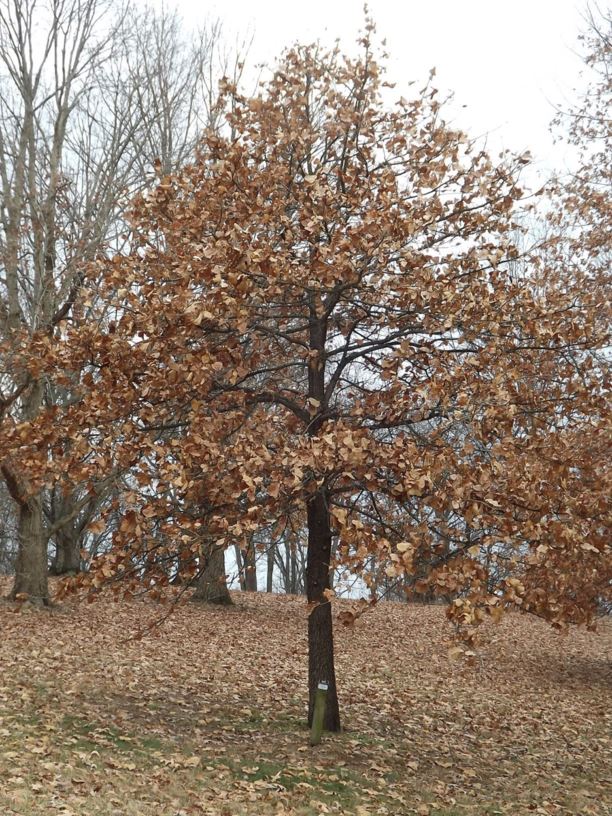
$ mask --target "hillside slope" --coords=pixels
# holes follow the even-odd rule
[[[349,628],[337,626],[338,679],[345,732],[310,749],[304,722],[306,697],[306,607],[302,598],[236,594],[236,607],[217,609],[188,604],[142,640],[126,639],[162,613],[161,607],[142,602],[68,604],[48,612],[26,608],[16,615],[7,602],[0,606],[0,815],[121,816],[239,816],[243,814],[370,814],[452,816],[463,814],[563,814],[601,816],[611,811],[610,711],[612,627],[606,622],[598,634],[579,632],[561,636],[539,621],[514,614],[487,630],[488,642],[472,667],[448,657],[451,631],[441,608],[382,604]]]

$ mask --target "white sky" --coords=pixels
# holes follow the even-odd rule
[[[397,84],[397,97],[410,95],[409,80],[424,81],[431,67],[437,68],[436,85],[441,92],[454,91],[455,97],[452,120],[473,136],[487,135],[487,144],[492,151],[508,148],[519,151],[529,148],[544,170],[562,162],[562,156],[554,152],[548,126],[554,112],[553,105],[572,98],[572,90],[580,81],[581,60],[576,53],[578,33],[584,29],[585,2],[578,0],[403,0],[370,0],[368,5],[380,39],[386,39],[390,57],[388,77]],[[217,15],[223,22],[228,39],[254,33],[250,62],[272,62],[282,49],[296,41],[309,42],[317,39],[330,44],[338,37],[345,50],[352,50],[364,17],[362,0],[308,0],[294,3],[277,0],[225,0],[206,3],[201,0],[175,0],[178,8],[188,25]]]

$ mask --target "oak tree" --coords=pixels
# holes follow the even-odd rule
[[[448,614],[471,644],[477,623],[513,604],[556,622],[591,622],[609,555],[605,514],[609,503],[581,437],[602,438],[608,423],[605,384],[588,351],[603,343],[603,329],[591,302],[577,298],[570,280],[554,280],[555,268],[516,276],[513,211],[522,194],[518,180],[525,158],[505,155],[496,160],[447,123],[431,79],[414,99],[386,105],[382,70],[373,55],[368,31],[356,59],[313,46],[290,49],[257,95],[245,98],[228,82],[227,130],[204,133],[195,161],[178,174],[166,175],[134,203],[130,252],[102,265],[107,296],[117,309],[111,327],[82,326],[69,335],[63,366],[92,364],[88,392],[63,415],[67,435],[95,448],[94,467],[127,466],[145,491],[124,496],[125,514],[110,551],[89,577],[96,586],[118,577],[145,582],[154,594],[168,578],[162,564],[177,557],[192,576],[205,547],[249,546],[254,534],[273,523],[280,530],[289,518],[306,530],[310,720],[318,682],[330,683],[325,728],[340,729],[332,633],[331,555],[358,573],[374,554],[390,577],[419,572],[416,589],[454,596]],[[492,585],[490,565],[511,553],[516,572]]]

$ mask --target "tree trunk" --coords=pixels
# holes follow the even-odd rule
[[[308,724],[312,724],[316,691],[319,683],[325,680],[329,685],[323,729],[332,732],[340,731],[340,720],[334,664],[332,612],[330,600],[324,596],[324,591],[329,588],[329,568],[332,539],[327,498],[324,492],[319,491],[307,502],[308,546],[306,573],[307,602],[317,604],[310,613],[308,621],[309,667],[309,693]]]
[[[234,548],[235,558],[236,562],[239,581],[241,591],[246,591],[247,588],[246,585],[245,566],[242,551],[239,545],[235,543]]]
[[[256,566],[256,550],[253,542],[250,543],[244,555],[245,590],[251,592],[258,592]]]
[[[56,548],[56,555],[53,561],[51,572],[55,575],[60,575],[77,574],[81,570],[80,540],[77,531],[70,525],[65,528],[57,532],[55,536]]]
[[[297,594],[297,545],[293,544],[290,550],[290,594]]]
[[[266,588],[266,593],[272,593],[273,589],[273,585],[274,567],[276,555],[276,544],[272,543],[269,547],[267,553],[267,565]]]
[[[227,586],[225,570],[224,552],[222,548],[212,545],[203,555],[204,569],[196,583],[196,589],[191,600],[221,605],[232,605],[232,601]]]
[[[50,605],[48,585],[47,554],[47,542],[44,533],[42,515],[42,504],[40,496],[33,496],[18,505],[18,539],[19,547],[15,570],[15,578],[10,596],[13,600],[18,596],[27,595],[28,599],[37,604]]]
[[[290,570],[291,566],[291,554],[290,547],[289,543],[285,543],[285,565],[284,576],[285,594],[291,594],[291,574]]]

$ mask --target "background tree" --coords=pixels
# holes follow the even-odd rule
[[[562,350],[561,366],[579,371],[589,369],[593,385],[593,402],[586,406],[579,425],[565,427],[563,443],[574,446],[581,454],[574,467],[560,476],[567,504],[573,504],[575,514],[587,514],[598,521],[598,533],[604,537],[610,534],[610,428],[609,421],[611,289],[610,278],[612,215],[612,154],[610,108],[612,101],[612,80],[610,72],[612,53],[612,14],[594,5],[587,13],[587,30],[579,39],[585,55],[585,90],[578,95],[574,105],[559,112],[553,124],[558,137],[567,144],[569,169],[552,180],[544,212],[547,227],[546,238],[538,253],[532,256],[531,275],[541,298],[548,297],[552,286],[571,293],[589,319],[583,326],[589,337],[588,348],[567,348]],[[584,592],[585,581],[599,598],[604,609],[612,583],[612,566],[609,558],[601,561],[595,575],[589,571],[594,568],[586,559],[576,558],[572,569],[558,570],[556,581],[566,582],[575,598]],[[551,572],[534,569],[532,580],[536,592],[547,591]],[[602,550],[602,546],[585,537],[581,546],[587,551],[594,543]],[[553,550],[546,557],[554,560],[560,553]],[[558,522],[563,527],[563,514]]]
[[[574,105],[560,110],[554,122],[557,134],[574,150],[569,156],[570,173],[557,179],[556,192],[564,206],[552,223],[562,222],[565,228],[566,246],[579,255],[571,267],[572,274],[578,274],[582,262],[586,261],[592,276],[596,265],[601,274],[599,281],[607,281],[606,273],[609,269],[610,251],[609,231],[610,223],[610,190],[612,183],[612,160],[610,156],[610,105],[612,101],[612,79],[610,75],[610,64],[612,56],[612,14],[611,10],[601,11],[596,7],[588,12],[586,33],[579,38],[584,52],[586,88],[578,97]]]
[[[40,330],[51,335],[60,316],[69,311],[83,253],[80,241],[67,241],[68,226],[62,216],[70,206],[70,181],[61,162],[66,149],[68,120],[87,84],[105,61],[112,35],[97,36],[95,29],[106,9],[101,3],[54,4],[49,14],[49,25],[39,45],[37,25],[39,10],[34,2],[13,1],[0,6],[0,58],[6,77],[2,85],[0,103],[2,134],[0,145],[0,173],[2,184],[2,234],[0,248],[2,263],[2,331],[4,338],[3,361],[18,362],[11,352],[27,346],[29,335]],[[47,557],[40,488],[27,482],[14,458],[3,456],[1,467],[7,487],[18,508],[18,552],[14,595],[26,594],[46,602],[48,598],[46,573]],[[13,407],[25,421],[37,415],[45,399],[45,381],[25,364],[8,366],[3,373],[10,397],[3,399],[4,412]],[[91,210],[97,191],[89,188],[79,222],[70,224],[82,240],[97,230],[98,223]],[[118,117],[114,137],[123,123]],[[55,81],[48,85],[49,70]]]
[[[155,162],[166,171],[182,165],[192,150],[200,129],[216,120],[215,78],[218,72],[240,71],[223,51],[218,23],[209,26],[190,39],[183,35],[177,14],[133,10],[110,0],[54,2],[44,7],[35,0],[4,0],[0,5],[0,186],[0,417],[10,431],[14,424],[34,418],[42,409],[69,403],[74,387],[86,372],[77,372],[60,386],[41,372],[38,358],[60,337],[62,321],[95,319],[90,308],[99,298],[94,284],[89,289],[90,305],[81,300],[77,317],[72,310],[89,263],[119,249],[125,240],[125,210],[130,198],[153,176]],[[72,475],[72,484],[46,494],[35,468],[30,473],[5,439],[0,468],[18,514],[18,554],[13,594],[47,602],[47,539],[55,538],[54,572],[78,570],[84,529],[98,513],[110,484],[107,473],[98,473],[88,484],[80,485],[76,469]]]
[[[580,39],[585,55],[585,70],[586,88],[569,109],[561,110],[553,123],[556,134],[568,147],[568,171],[557,176],[549,187],[552,206],[548,213],[548,238],[546,263],[555,268],[565,281],[574,285],[576,293],[598,313],[603,325],[609,322],[609,298],[611,249],[610,236],[612,221],[612,146],[610,108],[612,101],[612,79],[610,73],[612,54],[612,15],[610,11],[600,12],[595,9],[588,14],[588,29]],[[597,357],[600,364],[606,356],[603,345]]]

